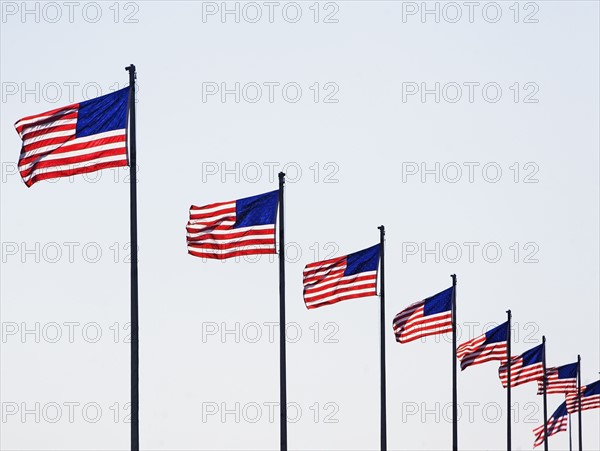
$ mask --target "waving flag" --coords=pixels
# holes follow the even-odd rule
[[[268,193],[228,202],[215,203],[201,207],[191,205],[190,210],[190,218],[187,225],[187,239],[188,253],[194,256],[215,259],[225,259],[238,256],[248,255],[275,254],[275,226],[278,203],[278,190]]]
[[[523,353],[522,355],[511,358],[511,388],[528,382],[537,381],[543,379],[543,364],[542,360],[544,343]],[[508,386],[507,369],[507,364],[505,361],[499,368],[499,376],[504,388]]]
[[[581,388],[581,411],[600,408],[600,380],[582,387]],[[578,411],[578,400],[577,389],[573,392],[566,394],[566,400],[567,410],[569,414],[573,413]]]
[[[457,357],[461,362],[461,370],[465,369],[469,366],[483,363],[494,360],[506,360],[508,329],[508,321],[492,329],[481,336],[477,337],[462,344],[458,347],[456,353]]]
[[[41,180],[64,177],[92,172],[107,168],[127,166],[126,137],[127,111],[129,95],[129,87],[100,97],[24,118],[16,122],[15,127],[23,142],[18,167],[23,180],[28,187]]]
[[[548,437],[567,430],[568,421],[566,405],[564,401],[548,420],[547,423],[547,429]],[[541,425],[533,430],[535,437],[534,448],[544,443],[545,438],[544,433],[544,425]]]
[[[452,331],[452,303],[453,287],[451,287],[427,299],[414,303],[396,315],[393,321],[393,327],[397,343],[407,343],[430,335],[441,334]]]
[[[380,250],[380,245],[378,244],[369,248],[344,256],[309,264],[305,267],[303,275],[305,305],[309,309],[315,308],[351,299],[377,295],[376,287]]]
[[[554,367],[546,369],[547,383],[547,394],[557,394],[566,393],[577,390],[577,362],[574,363],[563,365],[559,367]],[[543,394],[543,381],[538,381],[538,390],[537,394],[539,395]]]

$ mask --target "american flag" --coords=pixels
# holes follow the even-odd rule
[[[568,422],[566,404],[564,401],[556,410],[548,420],[547,423],[547,432],[549,437],[559,432],[563,432],[567,430]],[[544,443],[545,439],[544,434],[544,424],[534,429],[533,432],[535,436],[534,447],[536,447]]]
[[[506,360],[508,329],[508,321],[481,335],[458,346],[456,353],[458,358],[461,362],[461,371],[469,366],[483,363],[494,360]]]
[[[566,393],[577,390],[577,362],[564,365],[557,367],[547,368],[546,372],[547,380],[547,394],[559,394]],[[538,381],[538,390],[537,394],[539,395],[543,394],[543,381]]]
[[[305,304],[308,309],[312,309],[346,300],[376,295],[377,272],[380,254],[380,244],[348,255],[309,264],[305,268],[303,273],[304,295]]]
[[[511,388],[525,383],[539,380],[543,378],[543,362],[542,360],[544,343],[529,350],[518,356],[511,358]],[[504,362],[499,368],[499,376],[504,388],[508,386],[507,369],[507,362]]]
[[[414,303],[396,315],[393,321],[393,327],[397,343],[406,343],[431,335],[440,334],[452,331],[452,299],[454,288],[451,287],[427,299]]]
[[[593,383],[581,387],[581,411],[600,408],[600,380]],[[568,413],[573,413],[578,412],[578,400],[577,389],[573,392],[566,394],[566,404]]]
[[[192,205],[189,212],[191,216],[186,226],[188,253],[194,256],[215,259],[225,259],[238,256],[248,255],[275,254],[275,224],[278,205],[279,190],[268,193],[227,202],[216,203],[200,207]]]
[[[23,118],[15,123],[15,127],[23,142],[18,165],[24,183],[29,187],[41,180],[64,177],[92,172],[107,168],[127,166],[126,131],[129,87],[106,95],[36,115]]]

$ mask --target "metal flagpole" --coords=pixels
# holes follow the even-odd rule
[[[572,451],[572,438],[571,419],[571,414],[568,415],[568,420],[569,438],[569,451]]]
[[[452,365],[452,382],[453,386],[452,390],[453,416],[453,445],[452,447],[453,451],[458,451],[458,427],[457,420],[458,422],[457,403],[457,371],[456,340],[456,289],[457,279],[455,274],[452,274],[452,281],[453,288],[452,297],[452,351],[452,356],[453,360]]]
[[[285,308],[285,251],[284,228],[284,195],[285,173],[281,172],[277,176],[279,176],[279,298],[280,316],[279,320],[280,340],[280,447],[281,451],[287,451],[287,405],[286,382],[286,359]]]
[[[511,442],[511,317],[512,319],[511,309],[507,310],[508,320],[507,343],[507,377],[508,381],[507,388],[507,451],[511,451],[512,447]]]
[[[380,232],[380,258],[381,262],[380,275],[380,295],[381,299],[380,310],[380,353],[381,351],[380,362],[381,366],[380,371],[381,378],[380,387],[381,391],[380,398],[380,405],[381,409],[380,416],[381,423],[380,425],[381,451],[387,451],[387,434],[386,399],[386,375],[385,352],[385,267],[384,252],[385,228],[382,224],[378,228]]]
[[[548,441],[547,418],[547,388],[546,365],[546,339],[544,335],[542,338],[542,354],[543,376],[543,414],[544,436],[544,450],[548,451]]]
[[[136,138],[135,89],[136,71],[135,66],[132,64],[125,68],[129,73],[129,85],[130,89],[129,100],[129,120],[130,124],[129,149],[130,191],[130,228],[131,250],[131,363],[131,451],[139,451],[139,350],[138,327],[138,254],[137,231],[137,191],[136,158]]]
[[[577,367],[577,381],[578,389],[577,387],[578,393],[577,397],[578,409],[578,425],[579,447],[579,451],[583,451],[582,436],[582,424],[581,401],[581,358],[578,354]]]

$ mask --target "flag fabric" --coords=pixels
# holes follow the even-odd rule
[[[23,142],[19,159],[18,167],[24,183],[29,187],[41,180],[64,177],[92,172],[107,168],[127,166],[126,129],[129,86],[104,96],[73,104],[36,115],[26,117],[16,122],[15,127]]]
[[[494,360],[506,360],[508,329],[508,321],[481,335],[458,346],[456,353],[457,357],[461,362],[461,370],[465,369],[469,366],[483,363]]]
[[[305,268],[303,274],[304,293],[303,295],[306,307],[310,309],[332,304],[346,300],[377,295],[376,287],[377,279],[377,272],[380,254],[380,245],[378,244],[361,251],[335,258],[308,264]]]
[[[441,334],[452,331],[452,299],[454,288],[451,287],[429,298],[412,304],[396,315],[393,321],[393,327],[397,343],[406,343],[431,335]]]
[[[581,411],[600,408],[600,380],[582,387],[581,388]],[[566,394],[566,404],[568,413],[573,413],[578,412],[579,408],[577,390]]]
[[[565,402],[563,402],[556,410],[548,420],[547,423],[547,432],[549,437],[559,432],[563,432],[567,430],[568,420],[567,411]],[[544,424],[534,429],[533,432],[535,436],[534,447],[536,447],[544,443],[545,439],[544,434]]]
[[[559,367],[554,367],[546,369],[547,385],[547,394],[559,394],[566,393],[577,390],[577,362],[574,363],[563,365]],[[538,390],[537,394],[539,395],[543,394],[543,381],[538,381]]]
[[[188,253],[194,256],[213,259],[224,259],[240,256],[249,255],[272,254],[276,253],[275,244],[275,226],[278,204],[279,190],[263,194],[227,202],[216,203],[200,207],[192,205],[189,211],[190,217],[186,228]]]
[[[529,382],[541,380],[543,377],[543,362],[542,360],[544,343],[529,350],[518,356],[511,358],[511,382],[510,386],[513,387]],[[507,378],[508,369],[507,362],[503,362],[499,369],[499,377],[504,388],[508,387],[508,376]]]

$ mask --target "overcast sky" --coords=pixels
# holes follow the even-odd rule
[[[129,246],[129,183],[127,168],[24,186],[16,169],[21,142],[13,126],[18,119],[113,91],[129,83],[125,66],[134,63],[138,71],[138,167],[140,362],[140,437],[143,450],[278,449],[278,265],[275,256],[207,262],[186,254],[185,230],[189,206],[242,198],[276,189],[279,170],[287,172],[286,200],[289,441],[290,450],[371,450],[379,447],[379,297],[371,297],[308,311],[302,300],[302,269],[306,263],[367,248],[378,241],[377,225],[386,225],[388,432],[389,450],[448,450],[451,443],[451,337],[442,335],[404,345],[396,344],[391,326],[394,315],[411,303],[449,287],[452,273],[458,274],[458,315],[460,343],[506,320],[506,309],[513,309],[513,354],[535,347],[546,335],[548,366],[570,363],[582,356],[583,384],[599,379],[599,10],[597,2],[344,2],[187,2],[68,3],[2,2],[0,77],[2,82],[1,125],[1,400],[0,447],[7,450],[120,450],[129,448]],[[505,449],[506,397],[497,374],[497,362],[471,367],[458,375],[460,449]],[[542,404],[534,383],[513,388],[513,449],[533,449],[533,429],[542,423]],[[599,410],[583,412],[584,449],[600,449]],[[567,432],[550,438],[550,449],[569,449]],[[548,398],[549,416],[564,399],[560,394]]]

